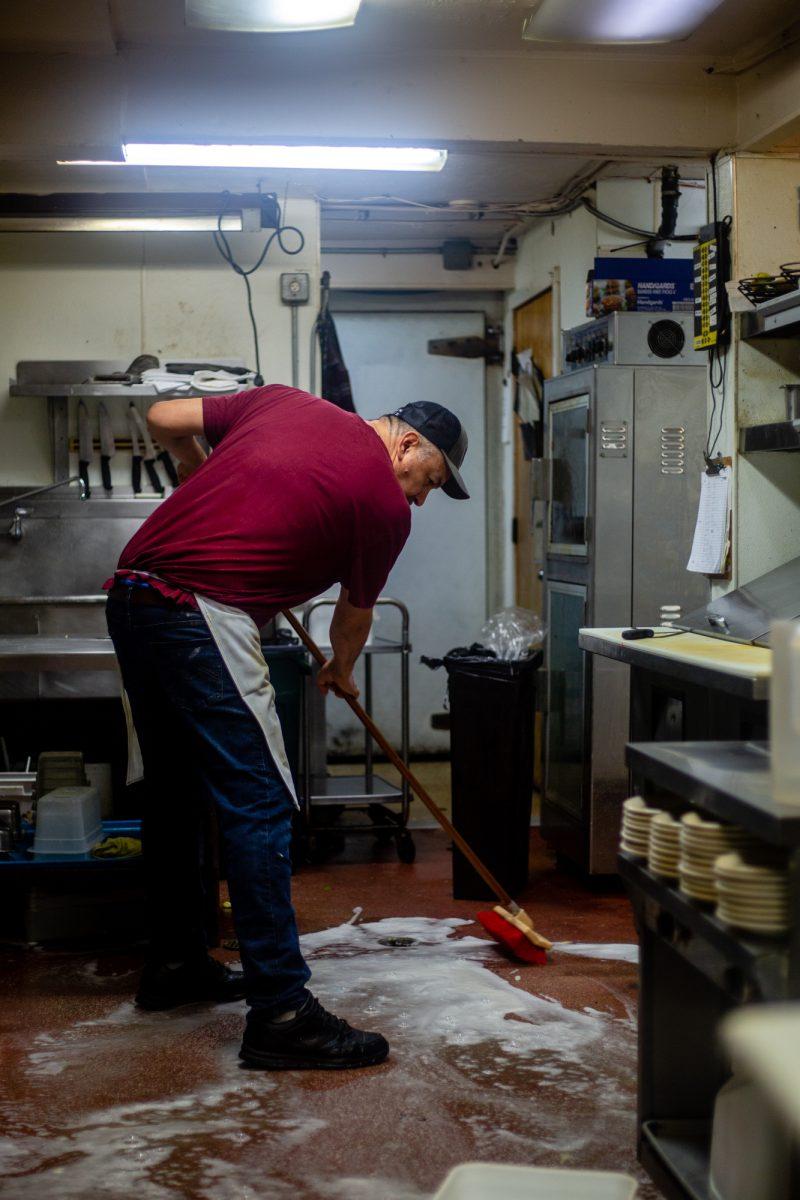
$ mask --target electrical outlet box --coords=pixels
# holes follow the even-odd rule
[[[280,277],[280,293],[282,303],[290,305],[298,305],[308,303],[310,296],[310,275],[306,272],[296,272],[294,273],[282,273]]]

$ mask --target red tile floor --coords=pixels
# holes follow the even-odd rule
[[[44,949],[0,951],[0,1019],[3,1029],[0,1086],[0,1195],[11,1200],[91,1198],[154,1200],[426,1200],[457,1162],[479,1160],[629,1171],[640,1179],[641,1198],[658,1196],[636,1166],[634,1153],[636,968],[630,961],[574,956],[561,948],[544,968],[508,962],[471,922],[478,904],[451,899],[450,853],[441,832],[416,831],[418,857],[413,867],[397,863],[392,847],[377,852],[371,840],[350,839],[343,854],[323,866],[305,868],[295,879],[295,901],[317,992],[337,1013],[387,1033],[394,1052],[384,1065],[364,1072],[268,1074],[241,1069],[236,1057],[245,1006],[194,1006],[169,1014],[140,1014],[131,1003],[140,956],[131,949],[104,953]],[[535,835],[532,880],[524,898],[541,931],[558,943],[635,943],[629,907],[623,893],[595,894],[580,881],[559,872]],[[400,933],[415,938],[408,948],[387,947],[385,939]]]

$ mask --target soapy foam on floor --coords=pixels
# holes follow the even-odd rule
[[[168,1014],[145,1014],[126,1000],[104,1015],[78,1022],[57,1038],[41,1034],[21,1061],[22,1068],[42,1089],[37,1113],[24,1113],[11,1095],[0,1104],[6,1136],[0,1140],[0,1166],[7,1200],[82,1200],[93,1193],[107,1200],[181,1200],[249,1200],[258,1196],[348,1200],[421,1200],[437,1187],[450,1165],[469,1159],[580,1166],[586,1158],[614,1170],[626,1162],[633,1168],[635,1039],[633,1021],[592,1010],[571,1011],[552,999],[530,994],[485,967],[499,954],[493,943],[460,933],[465,921],[409,918],[360,923],[352,922],[303,937],[316,991],[330,1008],[385,1032],[393,1045],[392,1059],[377,1072],[330,1074],[310,1088],[305,1073],[271,1074],[241,1070],[237,1058],[244,1005],[191,1008]],[[149,1095],[147,1064],[156,1056],[174,1064],[175,1095]],[[110,1070],[126,1103],[92,1108],[90,1083],[95,1071],[107,1096]],[[561,946],[558,950],[589,957],[625,957],[631,947]],[[72,1091],[89,1087],[87,1110],[77,1112]],[[380,1144],[386,1173],[374,1176],[375,1144]],[[408,947],[387,947],[382,941],[395,936],[414,939]],[[341,1105],[351,1114],[351,1136],[343,1136]]]

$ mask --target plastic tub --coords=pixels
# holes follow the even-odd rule
[[[477,1163],[467,1163],[454,1168],[435,1195],[434,1200],[501,1200],[634,1200],[638,1186],[632,1177],[616,1172],[586,1171]]]
[[[36,829],[33,847],[33,857],[39,861],[66,859],[88,859],[90,848],[102,838],[100,799],[98,789],[90,786],[70,786],[53,790],[40,797],[37,804]]]

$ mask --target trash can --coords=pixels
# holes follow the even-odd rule
[[[302,697],[305,678],[310,671],[307,652],[296,640],[292,643],[272,643],[262,642],[262,651],[270,673],[270,681],[275,691],[276,708],[283,735],[286,752],[295,786],[299,789],[299,773]]]
[[[476,648],[476,653],[452,652],[442,660],[447,671],[451,730],[452,814],[453,824],[494,875],[512,895],[520,891],[528,881],[530,824],[533,785],[536,691],[536,674],[543,657],[540,650],[521,660],[503,660]],[[493,894],[459,850],[453,849],[453,898],[474,900],[493,899]]]

